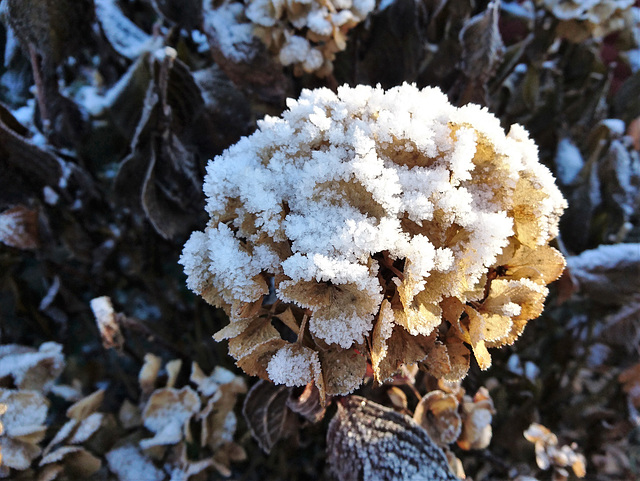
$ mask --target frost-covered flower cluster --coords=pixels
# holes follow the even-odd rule
[[[293,65],[297,74],[303,72],[325,75],[332,71],[332,64],[336,53],[345,49],[347,32],[365,19],[375,6],[375,0],[293,0],[289,1],[275,0],[248,0],[246,15],[254,23],[254,32],[267,46],[272,52],[277,53],[282,65]]]
[[[284,66],[292,65],[297,76],[304,72],[324,76],[332,72],[335,54],[345,49],[347,32],[365,19],[375,6],[375,0],[245,0],[244,4],[231,2],[225,3],[216,9],[216,15],[223,16],[216,23],[226,22],[226,26],[219,25],[217,30],[231,33],[218,40],[224,48],[225,39],[230,38],[232,43],[237,43],[238,32],[242,32],[245,44],[249,44],[247,29],[252,30],[253,35],[261,39],[271,53],[275,55]],[[241,21],[244,16],[248,22]],[[234,52],[228,48],[224,51]]]
[[[634,0],[536,0],[537,4],[542,6],[554,15],[561,23],[561,33],[566,34],[570,38],[580,41],[589,36],[601,38],[612,32],[623,29],[631,14],[631,9],[634,4]]]
[[[405,363],[419,363],[439,378],[460,379],[469,367],[469,345],[483,370],[492,363],[487,348],[513,343],[529,321],[541,314],[548,284],[559,276],[565,264],[561,254],[546,244],[558,233],[558,219],[566,205],[547,168],[538,163],[536,146],[521,126],[513,125],[506,136],[497,118],[475,104],[456,109],[439,90],[405,85],[388,90],[364,86],[339,88],[336,94],[327,89],[304,90],[298,100],[290,100],[282,118],[266,117],[253,135],[242,139],[208,164],[204,188],[210,221],[205,231],[192,233],[181,256],[190,288],[229,313],[231,323],[215,335],[216,340],[229,339],[229,352],[245,372],[291,386],[315,382],[325,395],[348,393],[360,385],[370,362],[377,382],[387,380]]]

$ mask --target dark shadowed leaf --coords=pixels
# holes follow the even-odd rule
[[[462,46],[462,52],[460,68],[469,80],[461,99],[461,103],[472,102],[487,104],[487,98],[486,83],[496,71],[504,53],[504,44],[499,30],[498,23],[500,0],[495,0],[490,3],[485,11],[471,18],[460,31],[459,40]]]
[[[297,421],[294,413],[287,407],[287,401],[293,388],[280,385],[276,385],[264,380],[259,380],[248,392],[243,405],[243,414],[254,438],[265,452],[269,453],[278,440],[288,437],[297,429]]]
[[[72,54],[86,38],[86,34],[89,29],[93,9],[91,1],[77,2],[73,0],[7,0],[5,8],[8,14],[8,20],[24,47],[33,46],[36,50],[51,67],[59,63],[68,55]]]
[[[32,192],[42,192],[43,188],[47,187],[56,192],[73,191],[77,189],[82,197],[91,197],[96,195],[94,183],[86,172],[76,164],[65,160],[46,149],[35,143],[27,136],[28,132],[4,106],[0,105],[0,202],[7,203],[17,203],[15,199],[23,199],[26,189]]]
[[[141,209],[159,234],[168,239],[174,238],[189,229],[201,200],[200,186],[201,182],[201,159],[193,148],[187,147],[181,139],[189,130],[191,125],[204,110],[204,100],[186,65],[175,58],[175,51],[167,48],[154,55],[147,54],[140,59],[131,76],[131,94],[139,91],[139,82],[148,79],[148,83],[138,124],[132,142],[132,152],[123,160],[115,181],[116,191],[124,201],[137,210]]]
[[[605,326],[602,332],[602,336],[603,340],[616,346],[623,346],[629,354],[634,353],[640,343],[640,306],[640,302],[633,302],[623,306],[616,312],[606,317],[605,322]]]
[[[504,44],[498,26],[500,0],[492,1],[485,11],[471,18],[464,26],[460,32],[459,37],[460,41],[463,46],[463,51],[461,63],[461,68],[468,77],[474,77],[478,76],[486,79],[491,75],[504,54]]]
[[[358,396],[349,396],[338,402],[338,411],[330,423],[327,435],[328,460],[335,475],[341,481],[393,481],[410,480],[455,481],[459,479],[451,473],[445,454],[433,442],[425,431],[412,418]]]
[[[180,26],[189,29],[197,28],[202,22],[202,0],[152,0],[152,4],[155,10],[167,20]]]
[[[640,300],[640,243],[630,243],[628,244],[602,245],[595,249],[584,251],[580,255],[567,258],[567,266],[571,274],[577,281],[580,288],[580,292],[596,302],[602,304],[614,304],[623,305],[632,301],[636,302]]]

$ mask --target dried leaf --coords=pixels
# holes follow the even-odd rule
[[[180,372],[182,364],[182,360],[178,359],[174,359],[166,363],[165,368],[167,372],[167,381],[165,387],[170,388],[174,387],[178,376]]]
[[[42,458],[39,465],[42,466],[64,460],[64,470],[71,476],[87,479],[100,469],[102,461],[81,447],[73,446],[64,446],[50,453]]]
[[[295,395],[295,390],[291,392],[290,396],[287,400],[287,406],[294,412],[302,416],[310,422],[312,423],[316,423],[323,419],[326,411],[325,405],[321,402],[320,391],[314,383],[308,383],[305,387],[302,393],[298,396]]]
[[[124,429],[129,429],[134,428],[142,425],[142,415],[139,407],[132,403],[126,398],[119,410],[118,414],[118,418]]]
[[[81,4],[54,1],[8,0],[7,5],[8,21],[24,45],[34,44],[39,54],[53,65],[62,63],[65,57],[73,54],[75,49],[81,44],[81,40],[87,32],[87,26],[90,22],[91,12],[91,4],[88,2]]]
[[[539,283],[546,285],[558,279],[562,273],[566,263],[564,258],[559,251],[549,246],[540,246],[533,249],[524,245],[520,245],[515,250],[514,254],[501,266],[507,269],[504,275],[512,279],[527,278]]]
[[[376,382],[383,383],[399,370],[404,363],[410,364],[424,360],[435,341],[435,335],[428,336],[418,335],[410,335],[404,327],[395,324],[395,317],[388,301],[384,300],[381,306],[380,314],[372,333],[371,350],[371,362]]]
[[[633,404],[636,408],[640,408],[640,364],[636,364],[624,370],[619,376],[618,381],[623,385],[623,389]]]
[[[486,104],[486,82],[495,72],[504,54],[504,46],[498,25],[500,0],[495,0],[488,5],[486,10],[468,20],[460,31],[459,40],[462,46],[462,53],[460,67],[469,80],[467,91],[463,96],[462,102],[472,101]],[[477,89],[481,91],[474,93]]]
[[[200,399],[196,392],[189,387],[185,386],[181,389],[169,388],[156,389],[150,397],[142,414],[144,426],[156,435],[152,438],[142,440],[139,445],[144,448],[175,444],[182,440],[187,431],[189,419],[200,410],[201,404]]]
[[[637,322],[640,317],[640,303],[636,302],[623,306],[617,311],[606,317],[602,335],[603,340],[614,345],[623,347],[630,354],[636,351],[638,345],[640,345],[640,323]]]
[[[0,241],[8,246],[26,250],[31,249],[36,249],[40,246],[38,232],[38,214],[36,210],[33,210],[21,205],[17,205],[0,213]]]
[[[275,385],[267,381],[259,380],[248,392],[243,405],[243,414],[254,438],[265,452],[269,454],[273,447],[278,441],[291,435],[298,427],[292,411],[288,408],[287,403],[293,388],[280,385]]]
[[[352,392],[362,384],[366,369],[366,361],[363,355],[353,348],[347,350],[340,348],[334,348],[319,353],[323,379],[324,389],[327,396],[342,395],[348,394]]]
[[[465,396],[462,405],[462,431],[457,442],[459,447],[465,450],[476,449],[485,449],[490,443],[492,436],[492,416],[495,412],[492,400],[486,388],[482,387],[478,391],[472,400],[470,396]]]
[[[406,395],[403,390],[396,386],[393,386],[387,390],[387,395],[391,401],[394,407],[401,412],[407,411],[408,403]],[[421,422],[415,420],[419,423]]]
[[[338,411],[330,423],[327,435],[327,457],[333,472],[340,481],[392,481],[397,480],[401,472],[402,479],[426,479],[434,481],[458,481],[450,469],[444,453],[435,445],[426,432],[409,417],[358,396],[349,396],[338,402]]]
[[[144,395],[148,395],[153,391],[155,384],[162,362],[161,358],[149,353],[144,356],[144,364],[139,373],[138,380],[142,391]]]
[[[416,407],[413,417],[413,419],[429,433],[430,438],[440,446],[445,446],[456,441],[462,430],[462,420],[458,412],[459,405],[458,400],[454,395],[438,390],[434,390],[426,394],[420,401]]]
[[[71,419],[74,419],[78,421],[82,421],[92,414],[96,412],[104,400],[105,390],[103,389],[99,389],[90,395],[75,403],[67,409],[66,415]]]
[[[90,305],[95,317],[96,322],[102,339],[102,344],[105,349],[115,348],[121,350],[124,343],[124,339],[117,321],[117,315],[113,307],[110,297],[104,295],[103,297],[95,298],[90,301]]]

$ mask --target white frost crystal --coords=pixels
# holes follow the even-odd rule
[[[521,126],[514,125],[506,136],[497,118],[475,104],[456,109],[439,90],[405,84],[387,91],[366,86],[339,88],[336,94],[327,89],[304,90],[298,100],[290,100],[282,118],[266,117],[253,135],[242,139],[208,164],[204,189],[211,218],[205,232],[195,232],[186,244],[181,260],[188,278],[189,287],[229,313],[232,321],[216,338],[230,338],[229,350],[246,372],[289,385],[315,381],[328,392],[349,391],[358,386],[344,386],[343,366],[357,366],[364,377],[365,359],[371,362],[375,377],[382,382],[404,363],[422,362],[439,377],[460,378],[467,370],[470,344],[482,368],[491,365],[486,348],[512,343],[529,320],[540,315],[547,284],[559,276],[565,263],[559,253],[546,245],[558,232],[558,219],[566,205],[547,168],[538,163],[536,146]],[[295,337],[297,349],[304,348],[306,362],[296,368],[297,377],[286,371]],[[261,306],[270,291],[278,297],[275,305]],[[314,374],[319,361],[322,380]],[[296,351],[297,365],[302,351]]]

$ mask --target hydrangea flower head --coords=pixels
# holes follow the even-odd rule
[[[547,243],[558,234],[558,220],[566,205],[548,169],[538,162],[536,146],[521,126],[513,125],[506,136],[497,118],[477,105],[455,108],[439,90],[405,84],[388,90],[364,86],[303,91],[298,100],[291,100],[281,118],[266,117],[253,135],[244,138],[209,163],[204,187],[210,221],[205,231],[192,233],[181,258],[190,288],[229,313],[230,323],[213,337],[229,340],[229,352],[247,373],[292,386],[315,382],[323,394],[345,394],[360,386],[369,363],[378,382],[388,379],[405,364],[418,362],[438,378],[458,379],[466,375],[472,350],[481,368],[487,369],[492,361],[487,349],[513,343],[529,320],[541,315],[548,284],[559,276],[564,266],[563,257]]]

